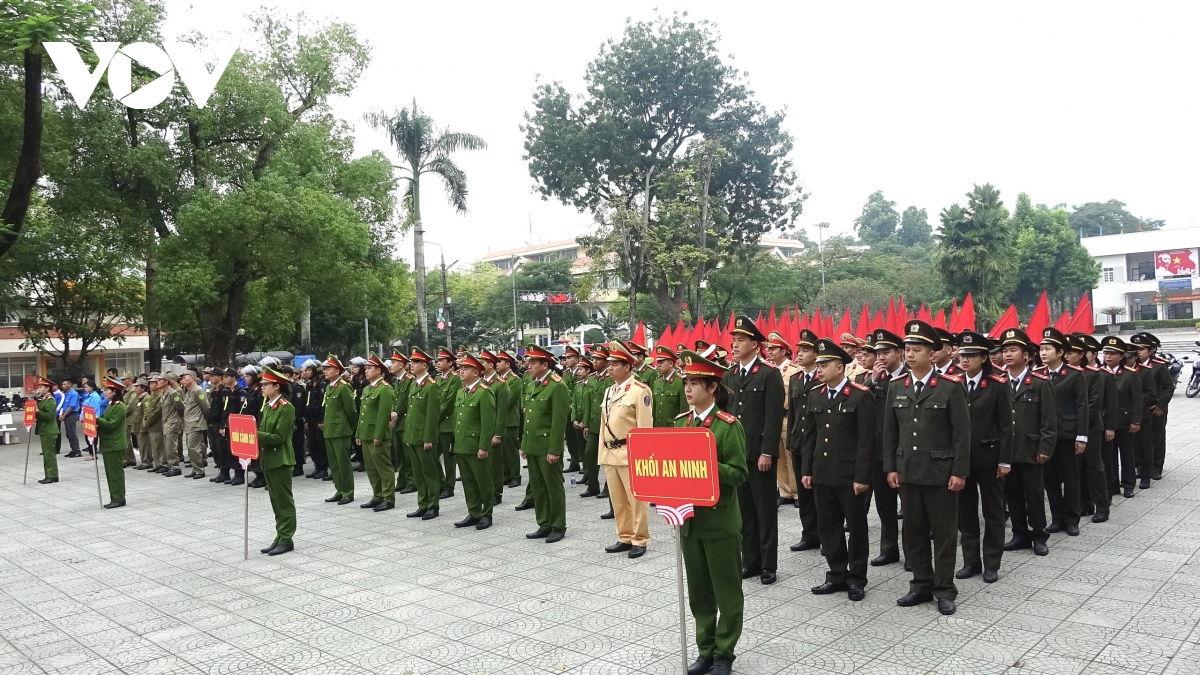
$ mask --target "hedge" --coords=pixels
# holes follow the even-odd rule
[[[1098,330],[1102,328],[1107,329],[1110,333],[1115,327],[1121,332],[1129,332],[1141,329],[1148,330],[1167,328],[1200,328],[1200,323],[1195,319],[1175,319],[1171,320],[1152,320],[1129,322],[1123,322],[1119,324],[1103,324],[1095,326]]]

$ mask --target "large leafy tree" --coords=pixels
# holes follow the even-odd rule
[[[518,295],[530,292],[563,293],[572,292],[574,280],[571,274],[571,261],[564,259],[544,262],[529,262],[517,268],[515,281]],[[587,316],[578,301],[561,304],[552,304],[517,300],[517,315],[519,323],[523,325],[548,321],[552,339],[556,339],[561,333],[586,321]],[[493,326],[511,326],[513,313],[512,287],[510,283],[495,283],[492,287],[487,306],[487,317]]]
[[[943,210],[940,215],[941,221],[936,258],[936,267],[946,287],[954,297],[961,298],[971,291],[976,304],[988,312],[997,312],[1007,302],[1017,268],[1016,232],[997,189],[989,184],[975,186],[967,195],[967,206],[953,205]]]
[[[687,20],[686,15],[628,24],[620,40],[609,40],[585,72],[585,93],[577,103],[561,82],[540,85],[523,127],[529,171],[542,195],[596,214],[601,224],[596,236],[586,242],[593,259],[616,259],[620,274],[630,283],[629,318],[635,320],[639,293],[653,293],[669,317],[679,317],[686,291],[678,288],[697,281],[695,270],[709,262],[722,262],[773,229],[790,228],[803,203],[789,159],[793,138],[782,128],[783,112],[768,113],[753,97],[738,70],[721,59],[718,49],[719,36],[711,25]],[[681,268],[694,270],[690,275],[679,275]]]
[[[932,240],[932,229],[928,221],[926,209],[909,206],[903,213],[900,220],[900,226],[896,238],[901,245],[910,247],[930,244]]]
[[[1014,298],[1019,306],[1035,303],[1042,292],[1046,290],[1061,307],[1070,304],[1082,293],[1093,288],[1100,274],[1100,265],[1078,241],[1078,237],[1070,226],[1068,214],[1061,208],[1051,209],[1044,205],[1033,206],[1029,194],[1021,193],[1017,199],[1012,219],[1017,235],[1018,270]]]
[[[896,233],[900,218],[899,214],[895,208],[895,202],[886,199],[881,191],[876,191],[869,196],[860,216],[854,220],[856,231],[859,237],[865,244],[873,245],[893,237]]]
[[[401,180],[406,184],[403,203],[408,215],[403,227],[413,227],[416,283],[418,342],[422,347],[428,346],[428,324],[424,253],[424,229],[420,207],[422,175],[438,177],[444,184],[447,200],[460,213],[466,213],[468,190],[466,175],[450,156],[461,150],[486,150],[486,142],[476,135],[439,128],[431,117],[422,112],[414,99],[411,110],[403,109],[390,113],[376,112],[368,113],[363,117],[373,127],[385,132],[401,160],[401,164],[395,167]]]
[[[1137,217],[1130,213],[1122,202],[1114,199],[1104,202],[1089,202],[1075,207],[1069,215],[1070,226],[1079,235],[1085,237],[1155,230],[1161,229],[1166,223],[1162,220]]]

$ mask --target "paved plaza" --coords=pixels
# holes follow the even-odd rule
[[[616,539],[601,500],[577,498],[581,488],[568,486],[568,538],[554,546],[523,538],[535,528],[531,511],[512,511],[525,487],[507,491],[490,531],[454,530],[452,522],[466,515],[462,492],[442,504],[441,518],[427,522],[404,518],[416,495],[398,496],[397,510],[380,513],[356,508],[368,496],[366,474],[356,474],[358,503],[340,507],[322,501],[334,492],[330,483],[303,479],[294,482],[298,514],[296,552],[270,559],[257,551],[274,537],[266,491],[251,490],[251,558],[243,563],[243,488],[128,471],[128,508],[100,510],[93,463],[60,457],[61,483],[42,487],[39,457],[31,461],[29,486],[21,486],[24,442],[0,449],[0,673],[172,673],[305,674],[678,673],[680,665],[673,533],[655,517],[649,553],[639,561],[601,551]],[[1172,407],[1165,478],[1130,500],[1116,498],[1110,523],[1085,525],[1079,538],[1052,535],[1049,557],[1006,553],[999,582],[988,586],[978,578],[959,583],[958,614],[943,618],[931,604],[905,610],[894,606],[909,580],[899,565],[871,569],[866,601],[851,604],[843,595],[815,597],[807,589],[823,580],[824,559],[816,552],[792,553],[785,548],[799,538],[799,521],[793,508],[782,507],[779,582],[771,587],[747,581],[745,628],[734,669],[739,673],[957,673],[1061,674],[1200,673],[1200,403],[1178,396]]]

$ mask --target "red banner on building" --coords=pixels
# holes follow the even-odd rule
[[[230,446],[230,451],[233,456],[245,459],[258,459],[259,453],[257,431],[257,423],[253,415],[229,415],[228,422],[228,434]]]
[[[654,503],[658,511],[672,524],[678,525],[691,516],[693,506],[712,506],[718,501],[720,494],[715,437],[710,430],[703,428],[637,428],[629,433],[627,440],[630,486],[635,498],[641,501]]]
[[[23,412],[24,412],[24,424],[27,430],[27,432],[35,426],[36,422],[36,413],[37,405],[35,401],[31,399],[25,401]]]
[[[85,437],[93,439],[97,437],[96,416],[94,407],[88,406],[83,406],[83,429]]]
[[[1193,275],[1197,273],[1197,266],[1192,249],[1182,249],[1180,250],[1159,251],[1155,253],[1155,268],[1156,276]]]

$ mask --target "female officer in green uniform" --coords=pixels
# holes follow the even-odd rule
[[[738,419],[720,409],[729,399],[721,380],[727,369],[695,352],[685,350],[682,354],[685,396],[692,409],[675,418],[675,427],[702,427],[711,430],[716,439],[720,495],[717,504],[711,507],[696,507],[692,518],[685,521],[679,530],[688,586],[689,604],[694,617],[699,658],[687,669],[689,675],[712,672],[716,675],[729,675],[743,624],[744,598],[742,589],[741,528],[742,524],[736,488],[747,480],[746,447],[745,433]]]
[[[124,469],[125,465],[124,455],[128,447],[129,439],[125,425],[127,411],[122,399],[125,387],[121,381],[112,377],[107,377],[104,384],[104,393],[110,402],[101,416],[96,420],[98,439],[111,501],[103,507],[108,509],[126,506]]]
[[[55,399],[51,393],[55,388],[54,383],[46,378],[38,378],[38,396],[39,400],[36,413],[36,422],[34,433],[39,436],[44,466],[44,479],[37,481],[41,484],[58,483],[58,470],[55,446],[59,431]]]
[[[292,488],[292,475],[295,462],[292,441],[295,419],[295,408],[283,394],[284,388],[290,385],[290,377],[265,365],[261,378],[262,392],[265,402],[261,421],[258,426],[259,464],[264,476],[276,522],[277,537],[271,545],[260,551],[273,557],[294,550],[293,539],[296,526],[296,514]]]

